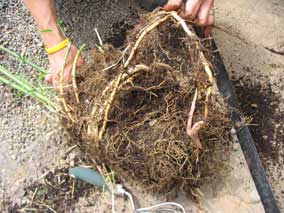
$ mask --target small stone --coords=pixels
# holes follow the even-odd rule
[[[8,124],[8,120],[5,119],[3,122],[4,125],[7,125]]]
[[[253,190],[248,196],[248,202],[252,204],[255,204],[260,202],[260,198],[256,190]]]
[[[70,167],[74,167],[75,165],[75,161],[73,160],[71,161],[70,162]]]
[[[66,165],[66,161],[62,159],[59,160],[59,165],[62,165],[60,166]]]
[[[221,160],[224,161],[228,161],[229,159],[229,155],[228,154],[225,154],[221,155]]]
[[[71,151],[68,156],[70,160],[71,161],[76,159],[77,155],[77,154],[75,151]]]
[[[26,198],[23,198],[21,201],[22,206],[23,205],[27,204],[27,202]]]
[[[268,136],[264,135],[262,136],[264,140],[267,140],[268,138]]]
[[[239,141],[238,142],[238,138],[235,134],[232,139],[233,142],[238,143]]]
[[[238,151],[239,149],[239,144],[237,143],[233,143],[233,149],[234,151]]]
[[[77,22],[78,21],[78,17],[77,16],[73,16],[72,19],[73,22]]]
[[[12,157],[11,155],[12,160],[16,160],[17,158],[17,156],[13,154]]]
[[[256,108],[258,108],[258,105],[256,104],[251,104],[251,107]]]
[[[37,46],[38,48],[42,48],[43,46],[43,44],[42,43],[38,43]]]
[[[230,131],[230,132],[231,135],[235,135],[236,133],[235,127],[234,129],[233,127]]]

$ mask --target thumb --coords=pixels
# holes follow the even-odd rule
[[[169,11],[178,10],[180,7],[182,3],[182,0],[169,0],[167,4],[163,7],[165,11]]]
[[[45,81],[49,84],[52,84],[52,76],[49,72],[45,77]]]

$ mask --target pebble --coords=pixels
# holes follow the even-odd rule
[[[236,129],[234,128],[233,127],[230,131],[231,136],[232,135],[236,135]]]
[[[3,122],[4,125],[7,125],[8,124],[8,120],[6,119],[4,119]]]
[[[14,146],[13,148],[13,145],[9,145],[9,149],[12,150],[13,150]]]
[[[227,154],[225,153],[220,156],[220,157],[222,161],[228,161],[230,156]]]
[[[70,167],[74,167],[75,165],[75,161],[73,160],[71,161],[70,162]]]
[[[238,151],[239,149],[239,144],[237,143],[233,143],[233,149],[234,151]]]
[[[259,203],[260,202],[260,198],[256,190],[252,190],[248,195],[248,203],[255,204]]]
[[[233,135],[232,140],[234,143],[238,143],[239,141],[237,135]]]
[[[26,198],[24,198],[21,200],[21,204],[24,205],[28,203],[28,202]]]

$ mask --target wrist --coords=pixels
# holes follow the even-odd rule
[[[41,36],[46,47],[49,48],[50,48],[56,45],[66,39],[66,37],[59,27],[55,24],[56,25],[48,25],[44,27],[40,27],[41,32]]]

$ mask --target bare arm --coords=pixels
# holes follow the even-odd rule
[[[36,23],[40,31],[41,31],[41,35],[44,42],[48,47],[50,47],[54,46],[60,42],[65,39],[65,36],[58,27],[57,25],[57,21],[58,17],[56,12],[55,1],[53,0],[24,0],[24,2],[27,7],[30,11],[35,20]],[[51,32],[47,31],[43,32],[45,30],[51,30]]]
[[[55,0],[24,0],[25,4],[30,11],[35,20],[36,23],[41,33],[42,38],[45,44],[49,48],[55,46],[67,38],[57,25],[58,16],[56,11]],[[59,81],[60,77],[59,75],[61,71],[65,56],[66,48],[65,48],[57,52],[49,55],[48,56],[50,65],[49,69],[49,73],[46,77],[47,82],[53,85],[57,85]],[[70,74],[72,66],[77,50],[77,48],[72,44],[69,56],[66,63],[64,74],[64,80],[66,83],[70,82]],[[81,58],[76,65],[80,66],[84,62]]]

